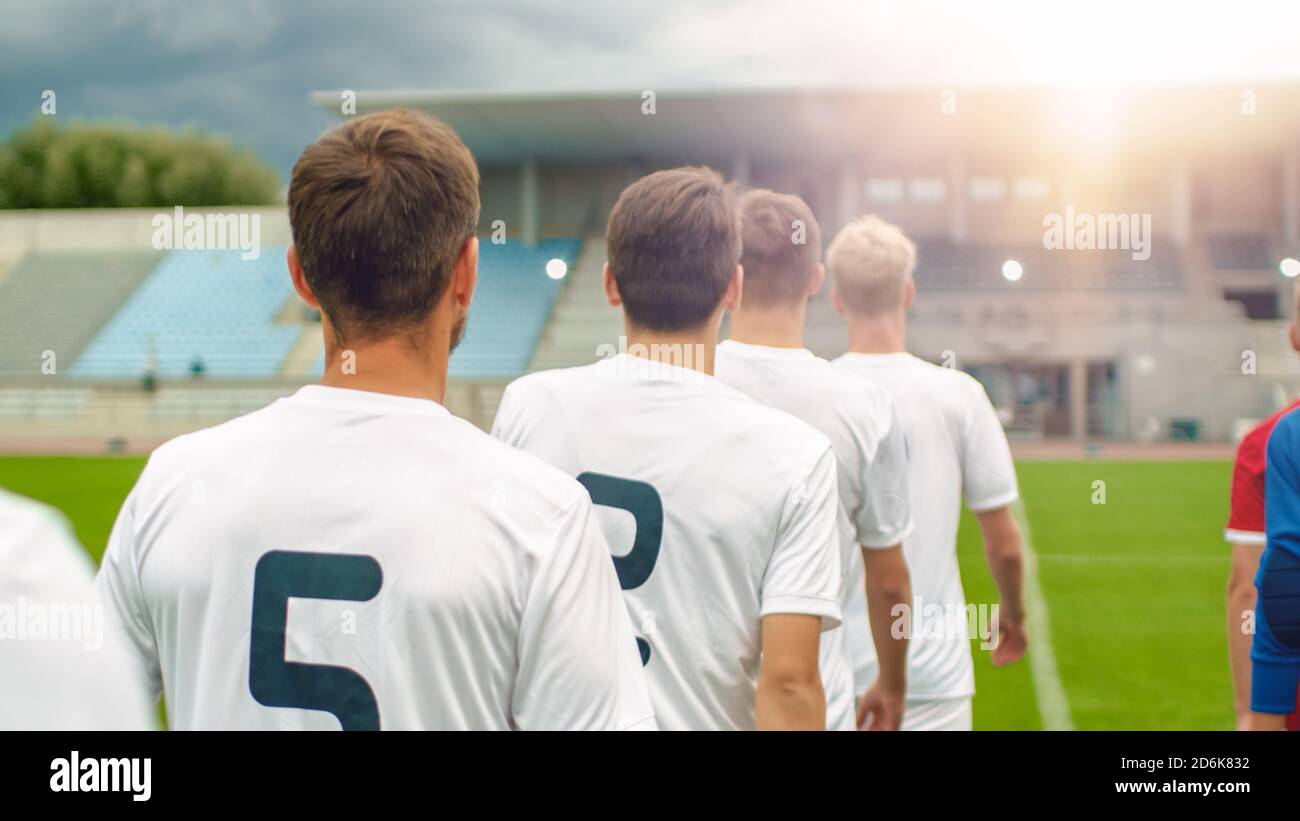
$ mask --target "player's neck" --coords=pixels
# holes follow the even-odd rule
[[[769,347],[800,349],[804,347],[803,335],[805,320],[805,305],[794,307],[762,308],[752,307],[743,307],[738,311],[732,313],[730,338],[738,342]]]
[[[348,343],[342,346],[327,344],[325,373],[320,381],[321,385],[431,400],[443,405],[445,397],[449,352],[447,339],[425,339],[419,347],[404,337],[391,337],[362,343]]]
[[[906,325],[904,312],[898,312],[865,317],[853,315],[848,315],[847,322],[849,341],[849,350],[854,353],[875,354],[897,353],[906,351]]]
[[[625,321],[626,352],[630,355],[656,362],[699,371],[713,376],[718,332],[718,320],[711,320],[699,328],[676,331],[659,331],[649,330]]]

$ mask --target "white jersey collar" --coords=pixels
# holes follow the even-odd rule
[[[619,353],[611,357],[601,360],[598,364],[604,375],[616,378],[640,380],[696,381],[713,381],[714,377],[701,371],[658,360],[654,360],[626,353]]]
[[[848,359],[854,359],[866,362],[899,362],[908,361],[916,359],[911,353],[904,351],[885,353],[863,353],[850,351],[842,354],[841,358]]]
[[[738,355],[771,360],[810,360],[815,358],[814,354],[806,348],[790,348],[761,345],[729,339],[719,343],[719,348]]]
[[[438,416],[449,416],[450,412],[442,405],[432,400],[370,391],[312,384],[301,388],[292,396],[291,400],[333,407],[344,407],[375,412],[428,414]]]

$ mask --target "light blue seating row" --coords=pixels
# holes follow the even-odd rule
[[[87,346],[70,370],[75,378],[133,378],[141,376],[153,361],[159,377],[185,376],[197,359],[209,377],[261,378],[275,375],[301,330],[298,325],[276,325],[274,319],[292,294],[283,247],[266,247],[255,260],[242,260],[240,251],[175,251],[168,253]]]
[[[73,251],[31,250],[0,276],[0,376],[46,376],[51,365],[59,375],[69,370],[91,341],[163,259],[160,252],[135,250]]]
[[[545,326],[561,285],[546,274],[548,260],[559,258],[571,269],[577,258],[582,243],[575,239],[550,239],[531,247],[518,243],[493,244],[485,238],[480,243],[477,286],[464,337],[450,360],[450,376],[454,378],[492,377],[510,377],[524,372]],[[313,374],[318,376],[324,371],[323,353],[315,363]]]

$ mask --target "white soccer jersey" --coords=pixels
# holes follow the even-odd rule
[[[837,462],[840,505],[843,625],[822,638],[822,675],[827,697],[828,727],[853,730],[855,722],[855,696],[865,691],[875,677],[877,660],[866,609],[865,570],[859,547],[885,548],[900,544],[913,529],[908,504],[906,443],[886,390],[865,380],[847,380],[827,362],[805,349],[779,348],[729,341],[719,344],[715,368],[718,379],[763,403],[792,414],[829,437]]]
[[[622,354],[588,366],[537,373],[517,379],[506,391],[492,431],[504,441],[530,451],[575,476],[588,487],[612,549],[642,653],[658,720],[664,729],[754,729],[755,692],[761,652],[761,617],[774,613],[816,614],[827,631],[840,623],[840,569],[836,529],[836,482],[834,458],[827,438],[800,421],[758,403],[705,374]]]
[[[171,727],[182,729],[608,729],[653,727],[652,712],[629,621],[589,498],[578,483],[536,459],[503,446],[430,400],[310,385],[260,411],[172,441],[156,450],[116,522],[98,581],[157,691],[164,688]]]
[[[1007,439],[986,392],[976,379],[961,371],[934,365],[907,353],[879,354],[847,353],[832,362],[847,375],[865,377],[885,387],[891,395],[908,441],[910,499],[916,522],[915,530],[904,542],[904,551],[910,571],[914,599],[912,632],[909,644],[909,700],[967,697],[974,693],[974,676],[966,626],[965,601],[956,553],[956,540],[962,499],[976,513],[1009,505],[1018,497],[1014,467]]]
[[[0,730],[139,730],[155,728],[156,721],[125,653],[105,631],[104,612],[94,597],[94,565],[76,541],[64,519],[53,509],[0,490]]]

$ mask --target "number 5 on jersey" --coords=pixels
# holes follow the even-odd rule
[[[374,558],[364,555],[330,554],[273,550],[261,556],[255,570],[250,646],[249,689],[256,702],[268,707],[296,708],[329,712],[339,720],[342,730],[380,730],[378,703],[369,684],[359,673],[345,667],[285,661],[288,600],[293,597],[364,602],[376,597],[383,583],[382,569]]]

